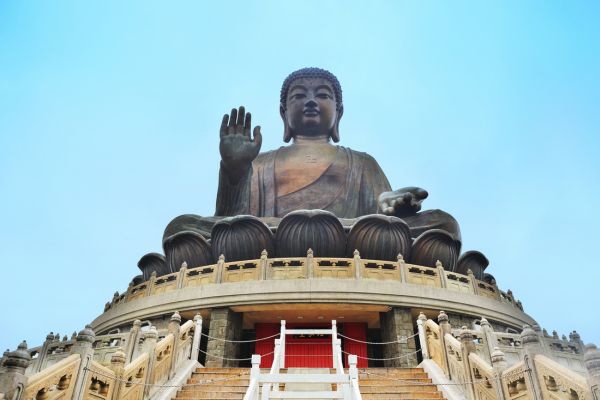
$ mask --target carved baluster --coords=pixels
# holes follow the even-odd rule
[[[588,374],[587,380],[591,390],[593,399],[600,399],[600,350],[593,344],[589,344],[585,346],[584,361]]]
[[[28,378],[25,375],[25,370],[30,366],[32,361],[29,353],[27,350],[27,344],[24,340],[17,348],[16,350],[7,354],[4,364],[5,370],[4,372],[0,373],[0,393],[4,393],[6,399],[13,400],[20,400],[22,396],[24,388],[26,387]]]

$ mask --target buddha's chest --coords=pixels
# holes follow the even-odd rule
[[[342,173],[337,168],[330,168],[336,160],[337,148],[320,148],[316,146],[309,146],[303,147],[297,146],[301,148],[294,148],[284,151],[277,155],[275,162],[275,174],[276,190],[277,196],[283,196],[301,189],[311,184],[327,173],[328,178],[334,181],[338,179],[343,179]]]

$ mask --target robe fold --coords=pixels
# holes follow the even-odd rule
[[[381,193],[391,190],[388,180],[376,161],[368,154],[339,146],[333,162],[316,180],[285,195],[277,196],[275,162],[279,149],[259,154],[253,162],[250,171],[237,182],[233,184],[221,166],[219,176],[219,184],[215,215],[228,216],[248,214],[260,217],[282,217],[292,211],[300,209],[323,209],[333,213],[340,218],[354,218],[364,215],[378,213],[377,199]]]

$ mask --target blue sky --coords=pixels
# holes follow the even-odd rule
[[[243,103],[262,127],[264,151],[282,145],[282,127],[278,111],[279,86],[288,73],[303,66],[318,66],[336,73],[344,90],[345,114],[341,123],[341,144],[374,155],[395,188],[416,185],[430,191],[423,208],[440,208],[453,214],[461,224],[464,248],[484,251],[501,288],[512,289],[530,314],[545,328],[565,334],[576,328],[586,342],[600,343],[597,318],[599,270],[597,263],[599,212],[600,43],[598,2],[301,2],[59,2],[2,1],[0,7],[0,249],[3,279],[0,289],[0,349],[13,348],[24,338],[31,346],[40,344],[49,331],[71,334],[99,315],[115,290],[123,291],[137,271],[136,263],[144,253],[161,250],[162,230],[173,217],[184,213],[213,214],[218,172],[218,130],[222,114]]]

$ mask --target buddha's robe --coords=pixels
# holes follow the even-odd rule
[[[341,218],[353,218],[378,212],[378,196],[383,192],[391,190],[390,184],[376,161],[367,154],[338,146],[334,160],[316,179],[283,195],[277,196],[277,182],[276,159],[280,149],[259,154],[252,164],[252,168],[239,182],[232,184],[225,172],[221,168],[215,215],[226,216],[248,214],[260,217],[282,217],[292,211],[302,209],[321,209],[329,211]]]

